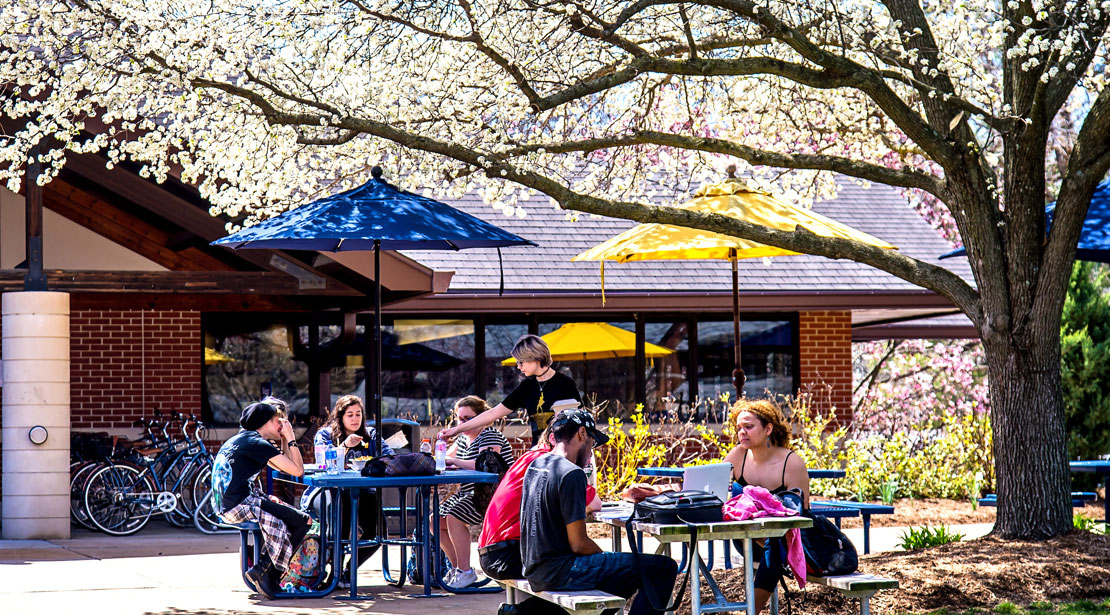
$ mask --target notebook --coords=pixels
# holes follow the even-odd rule
[[[684,467],[682,490],[698,490],[710,492],[720,498],[722,503],[729,501],[730,485],[732,474],[732,464],[728,462]]]

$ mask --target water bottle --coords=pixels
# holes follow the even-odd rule
[[[445,471],[446,467],[446,457],[447,443],[441,438],[439,438],[435,446],[435,466],[437,474]]]
[[[330,446],[326,448],[325,457],[326,472],[329,474],[336,474],[339,472],[338,457],[338,452],[336,448]]]
[[[420,445],[419,452],[427,454],[432,454],[432,447],[430,439],[423,439]]]

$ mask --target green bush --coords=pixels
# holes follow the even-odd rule
[[[927,525],[920,528],[910,528],[902,533],[899,546],[906,550],[910,550],[938,546],[962,540],[965,535],[950,531],[947,527],[942,525],[934,528]]]
[[[1081,513],[1076,513],[1073,517],[1073,527],[1077,530],[1095,533],[1106,533],[1105,524],[1093,518],[1088,517]]]

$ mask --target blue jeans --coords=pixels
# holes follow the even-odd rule
[[[603,552],[598,554],[576,557],[570,570],[565,585],[557,589],[576,591],[594,589],[626,598],[636,595],[628,615],[645,615],[661,613],[653,608],[647,593],[652,592],[659,606],[666,606],[670,599],[677,573],[677,563],[668,556],[644,554],[639,557],[639,567],[632,553]],[[645,591],[636,591],[643,589],[643,578],[648,580],[651,586]]]

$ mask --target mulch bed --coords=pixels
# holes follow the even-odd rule
[[[884,552],[861,557],[860,572],[899,579],[900,589],[881,591],[871,599],[871,611],[885,613],[918,613],[944,608],[957,612],[972,608],[992,608],[1003,601],[1025,606],[1037,601],[1068,602],[1083,600],[1099,601],[1110,597],[1110,536],[1075,531],[1047,542],[1007,541],[990,536],[921,550]],[[792,615],[850,615],[859,613],[858,600],[842,598],[838,591],[813,584],[799,592],[793,581],[788,581]],[[743,571],[735,570],[714,570],[714,577],[730,600],[743,597]],[[679,612],[690,614],[688,591]],[[709,598],[708,586],[703,586],[703,601]]]

